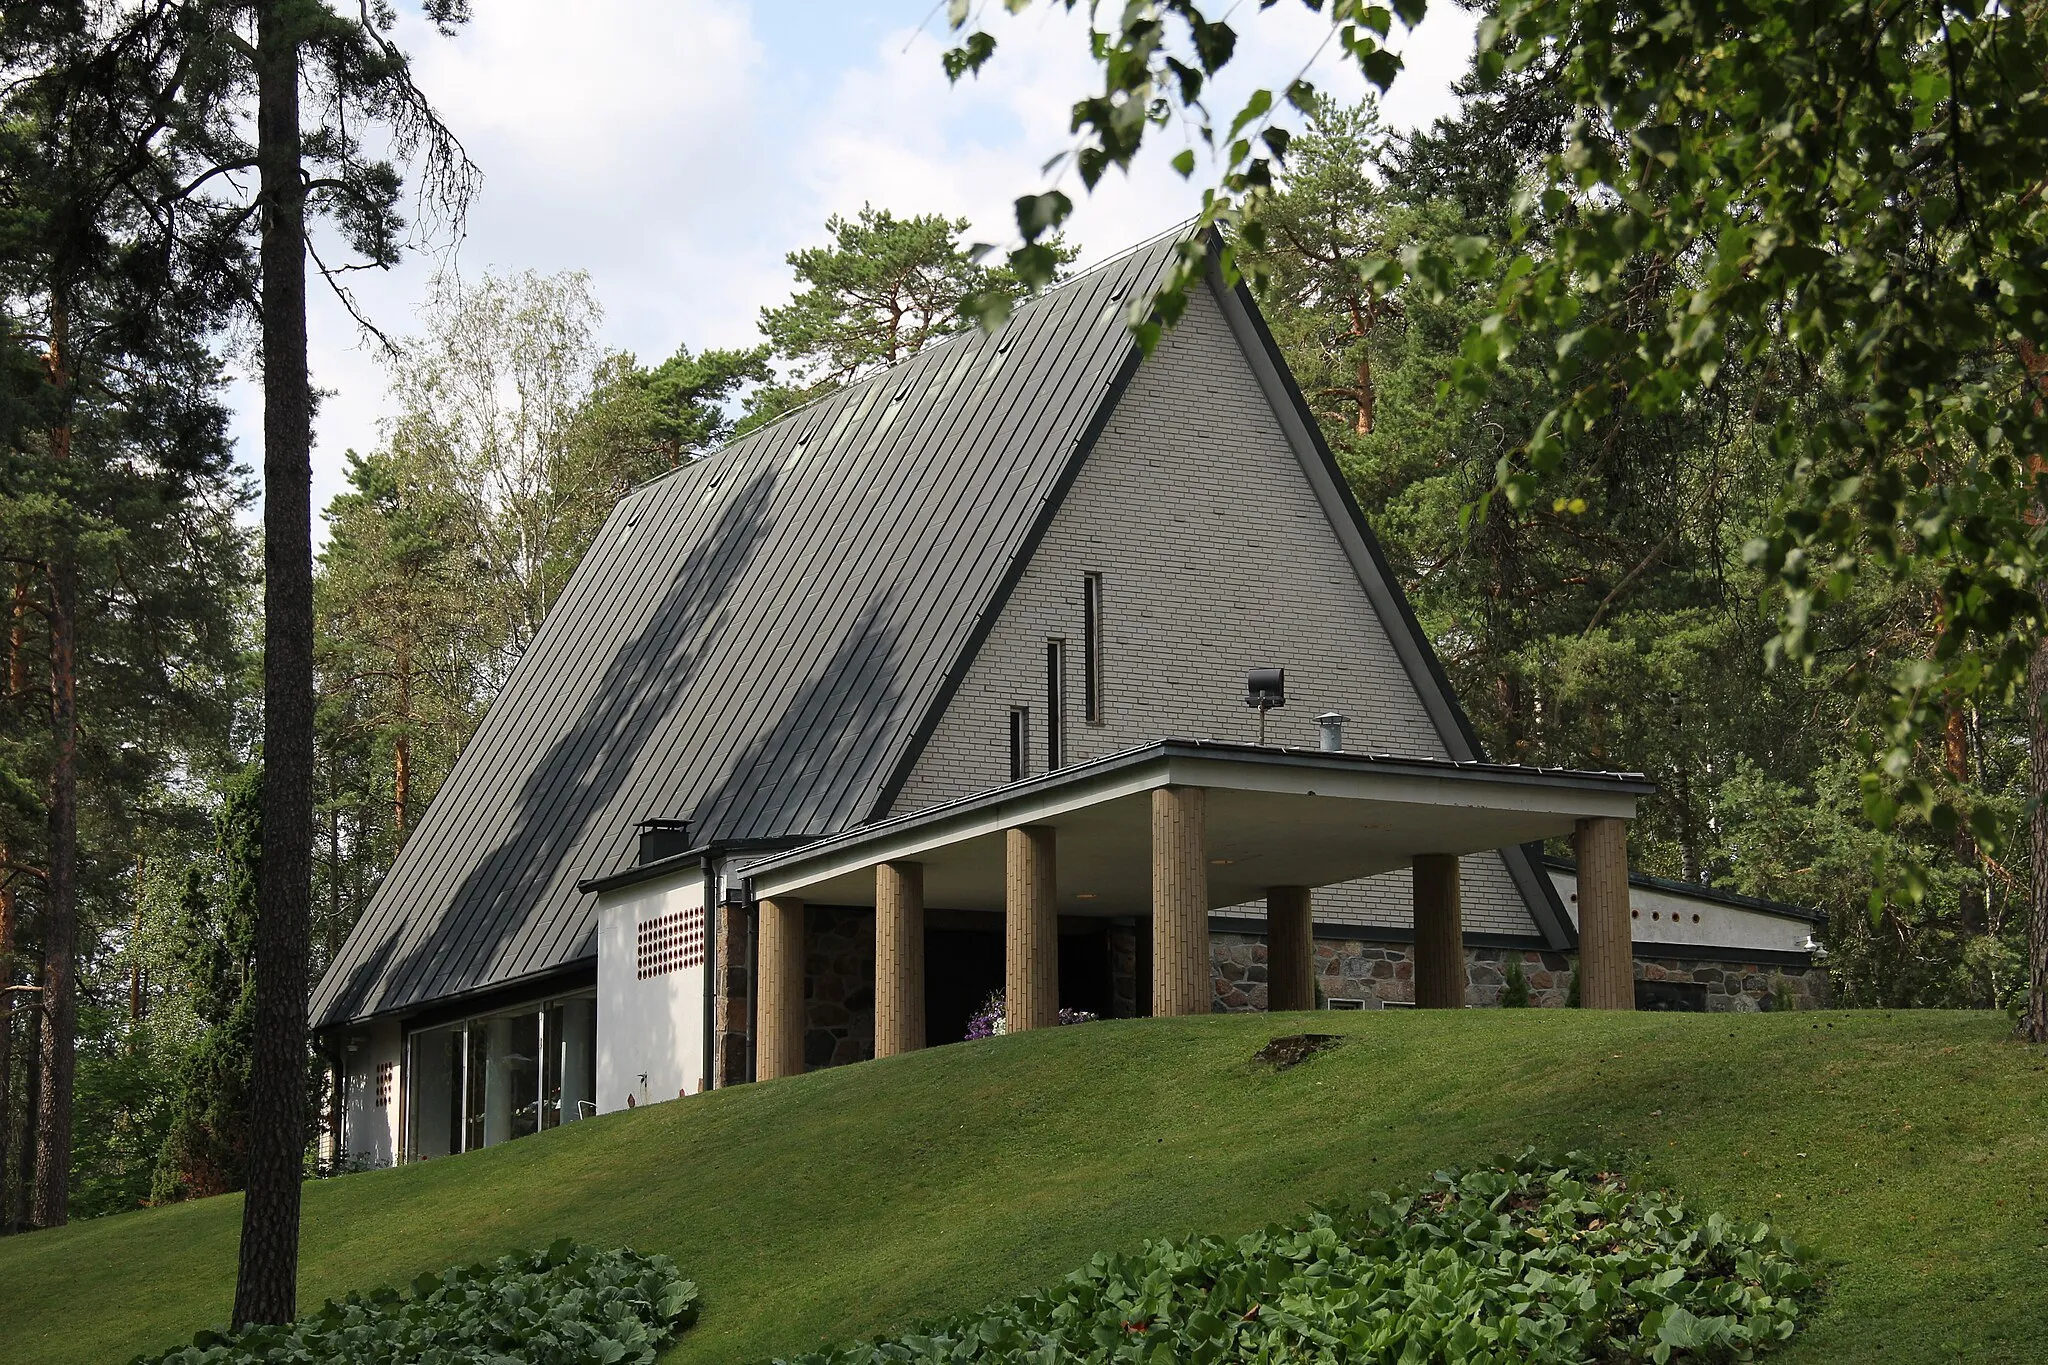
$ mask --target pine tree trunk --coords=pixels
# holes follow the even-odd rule
[[[142,964],[143,942],[143,906],[138,896],[132,921],[128,949],[131,961],[129,1019],[131,1026],[139,1025],[144,1017],[145,983]],[[138,857],[136,869],[136,885],[141,886],[144,872],[144,861]],[[131,1047],[137,1038],[131,1027]]]
[[[394,743],[394,844],[402,848],[408,833],[411,768],[409,739],[411,725],[410,700],[410,639],[408,626],[400,632],[395,657],[395,672],[398,691],[396,737]]]
[[[1987,927],[1986,899],[1979,878],[1980,852],[1968,823],[1959,823],[1951,846],[1959,867],[1972,874],[1958,889],[1958,916],[1960,929],[1966,937],[1973,938],[1985,934]],[[1960,787],[1970,782],[1968,725],[1961,702],[1950,706],[1944,729],[1944,763],[1948,776]]]
[[[1355,367],[1355,378],[1357,397],[1356,433],[1362,436],[1372,434],[1376,418],[1376,387],[1369,354],[1362,350]]]
[[[44,1007],[34,1220],[37,1227],[61,1227],[67,1220],[76,1054],[77,991],[76,986],[77,913],[76,902],[76,768],[77,740],[75,635],[77,607],[76,571],[69,553],[60,550],[51,564],[51,724],[53,752],[48,825],[50,839],[47,889],[42,916]]]
[[[48,1229],[67,1222],[76,1056],[77,989],[76,818],[76,657],[77,579],[75,561],[60,526],[48,568],[51,766],[47,818],[49,845],[42,928],[44,998],[37,1136],[37,1178],[31,1214],[36,1226]],[[60,413],[67,412],[72,379],[67,299],[53,296],[46,373]],[[49,458],[60,467],[71,460],[72,432],[66,416],[47,432]]]
[[[27,1014],[23,1053],[26,1065],[23,1120],[19,1130],[15,1198],[12,1213],[13,1225],[17,1228],[28,1227],[31,1198],[36,1178],[36,1135],[41,1090],[40,1079],[42,1010],[37,1003],[37,994],[24,996],[30,1003]]]
[[[331,806],[327,817],[328,861],[327,888],[329,899],[329,917],[323,928],[324,962],[331,963],[337,958],[342,932],[343,907],[341,822],[343,817],[337,802]],[[330,763],[325,789],[332,794],[338,786]]]
[[[11,884],[0,884],[0,1237],[13,1232],[12,1206],[8,1198],[8,1160],[12,1147],[13,1054],[15,975],[13,956],[17,908],[16,895]],[[0,861],[4,861],[5,849],[0,847]]]
[[[19,897],[12,881],[0,885],[0,1236],[19,1231],[22,1221],[17,1203],[11,1196],[9,1154],[25,1151],[33,1141],[36,1086],[31,1082],[22,1091],[24,1121],[17,1148],[12,1085],[17,1002],[15,953],[19,928]],[[6,681],[9,696],[21,696],[27,686],[27,624],[32,601],[29,571],[25,566],[17,566],[12,594]],[[34,1039],[22,1053],[25,1062],[34,1056]],[[0,863],[11,861],[9,850],[0,845]]]
[[[2027,952],[2031,983],[2021,1030],[2024,1038],[2036,1043],[2048,1043],[2048,640],[2038,641],[2029,662],[2028,683],[2031,896]]]
[[[264,383],[265,624],[263,830],[256,951],[255,1041],[251,1068],[248,1166],[234,1317],[236,1324],[288,1322],[294,1315],[302,1169],[308,1131],[305,1089],[314,745],[310,444],[311,400],[306,327],[306,232],[298,85],[300,35],[285,4],[259,6],[257,19],[258,153],[263,215],[261,249],[261,324]]]

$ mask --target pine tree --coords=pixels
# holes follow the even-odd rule
[[[209,1196],[243,1188],[247,1170],[250,1072],[256,1022],[255,959],[262,842],[261,769],[253,766],[231,779],[224,791],[216,822],[216,844],[209,864],[188,867],[179,909],[177,962],[190,1005],[203,1030],[180,1068],[173,1099],[171,1126],[155,1172],[151,1195],[158,1203]]]
[[[185,120],[170,132],[189,159],[204,163],[188,186],[211,185],[230,167],[254,167],[257,193],[230,217],[238,235],[255,222],[255,287],[240,292],[259,326],[264,404],[264,823],[277,837],[262,863],[248,1162],[234,1321],[282,1323],[294,1316],[301,1177],[309,1126],[306,1077],[316,711],[310,450],[313,394],[307,349],[307,269],[312,218],[329,215],[347,247],[368,264],[390,266],[404,245],[399,160],[419,166],[423,206],[458,223],[476,183],[475,169],[413,81],[408,60],[389,38],[398,16],[386,5],[339,10],[325,0],[188,0],[158,9],[164,42],[181,47]],[[445,34],[467,19],[467,0],[426,0],[425,16]],[[392,158],[364,151],[363,129],[382,127]],[[334,271],[322,263],[321,274],[353,308]],[[241,35],[253,19],[253,45]],[[188,192],[179,203],[206,204]]]
[[[761,330],[788,371],[781,382],[759,389],[750,400],[745,428],[757,425],[875,369],[886,367],[961,329],[972,320],[962,309],[972,301],[1016,300],[1025,290],[1008,268],[983,266],[961,239],[970,221],[935,215],[901,216],[866,204],[853,219],[832,215],[825,225],[831,244],[792,252],[785,258],[796,274],[800,290],[787,304],[761,310]],[[1046,242],[1056,275],[1079,254],[1057,238]]]
[[[1529,983],[1520,956],[1510,957],[1506,968],[1504,989],[1500,1003],[1503,1008],[1529,1008],[1531,1003]]]
[[[155,10],[47,4],[9,6],[0,29],[4,178],[8,188],[0,228],[10,248],[0,259],[9,309],[0,418],[6,437],[0,536],[13,569],[8,634],[10,708],[32,701],[40,735],[33,745],[10,709],[6,761],[14,798],[0,817],[0,860],[9,864],[9,919],[28,889],[42,965],[32,1221],[50,1227],[68,1217],[80,963],[91,927],[87,912],[107,876],[81,844],[94,831],[118,834],[165,736],[194,713],[176,676],[183,665],[220,652],[221,595],[230,588],[238,548],[217,361],[205,341],[225,312],[210,212],[172,232],[158,212],[182,165],[162,140],[164,83],[175,79]],[[32,349],[36,384],[22,384]],[[24,799],[33,762],[37,798]]]

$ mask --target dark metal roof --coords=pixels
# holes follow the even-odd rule
[[[1063,484],[1094,420],[1137,362],[1123,317],[1130,298],[1150,293],[1178,241],[1167,237],[1113,260],[1020,310],[995,335],[966,331],[631,494],[616,508],[313,995],[313,1021],[322,1028],[538,974],[594,957],[594,910],[576,883],[632,865],[635,821],[688,816],[697,839],[710,841],[828,834],[871,816],[909,756],[916,734]]]

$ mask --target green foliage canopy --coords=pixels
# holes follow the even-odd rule
[[[150,1193],[156,1202],[215,1195],[242,1187],[247,1156],[248,1088],[256,1016],[255,959],[262,838],[261,769],[253,764],[228,782],[216,820],[216,843],[212,858],[188,867],[180,900],[176,962],[199,1031],[180,1062],[170,1098],[170,1120]]]
[[[1944,691],[2014,688],[2047,620],[2038,597],[2044,544],[2031,458],[2048,440],[2041,404],[2048,279],[2048,44],[2038,7],[1916,1],[1875,11],[1847,0],[1787,6],[1716,0],[1679,6],[1506,0],[1480,28],[1482,82],[1538,71],[1571,115],[1500,241],[1477,235],[1359,265],[1360,280],[1385,291],[1414,276],[1437,294],[1497,270],[1498,294],[1468,331],[1455,383],[1474,392],[1520,348],[1547,337],[1555,399],[1499,462],[1496,487],[1517,505],[1535,500],[1572,439],[1599,431],[1618,411],[1677,412],[1711,391],[1725,368],[1781,343],[1854,399],[1854,408],[1816,423],[1788,406],[1773,436],[1790,469],[1782,522],[1753,549],[1785,593],[1779,647],[1806,656],[1814,611],[1844,601],[1859,574],[1935,563],[1944,611],[1933,657],[1896,677],[1896,726],[1879,770],[1902,780],[1901,798],[1942,818],[1927,784],[1909,776],[1916,742]],[[1253,251],[1266,244],[1265,206],[1294,132],[1279,121],[1288,109],[1312,116],[1316,93],[1303,82],[1257,90],[1222,130],[1201,99],[1236,51],[1236,32],[1196,0],[1123,7],[1092,40],[1102,88],[1074,104],[1072,162],[1089,188],[1184,111],[1217,165],[1197,226],[1228,226]],[[1383,90],[1401,68],[1383,44],[1396,16],[1412,29],[1425,4],[1308,0],[1330,19],[1332,44]],[[1057,189],[1019,199],[1015,271],[1034,287],[1049,277],[1029,247],[1066,220],[1072,203]],[[1178,317],[1206,250],[1198,235],[1159,297],[1134,304],[1133,327],[1148,345]],[[954,78],[980,69],[997,47],[968,0],[955,0],[949,18],[964,40],[946,58]],[[1645,265],[1661,277],[1655,307],[1638,309]],[[1873,785],[1869,813],[1888,819],[1900,800]],[[1192,146],[1174,158],[1183,176],[1196,174]],[[1235,243],[1223,248],[1226,275],[1237,270]]]
[[[964,326],[996,300],[1013,301],[1025,292],[1024,280],[1008,267],[981,264],[981,250],[963,246],[960,239],[970,222],[934,214],[903,216],[865,204],[854,218],[832,215],[825,224],[831,243],[788,253],[787,261],[796,273],[799,290],[787,304],[761,310],[761,329],[774,353],[790,366],[783,382],[763,389],[750,399],[747,426],[757,425],[875,369],[889,366]],[[1077,252],[1055,237],[1041,244],[1047,265],[1039,284],[1052,283]]]

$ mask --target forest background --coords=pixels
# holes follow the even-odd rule
[[[2025,838],[2007,837],[2002,859],[1906,816],[1882,834],[1866,822],[1860,779],[1885,720],[1878,680],[1926,649],[1936,597],[1912,577],[1860,585],[1857,602],[1822,622],[1814,670],[1764,667],[1775,607],[1744,549],[1768,531],[1785,475],[1764,436],[1783,407],[1838,407],[1825,376],[1767,354],[1681,412],[1652,420],[1625,414],[1576,447],[1540,504],[1464,515],[1551,399],[1540,365],[1503,365],[1483,396],[1447,396],[1440,387],[1492,291],[1483,279],[1446,298],[1365,290],[1356,263],[1505,226],[1512,199],[1562,137],[1564,109],[1534,77],[1480,94],[1468,84],[1457,115],[1405,138],[1388,135],[1371,105],[1324,104],[1290,150],[1257,267],[1263,308],[1492,757],[1508,761],[1642,770],[1660,785],[1632,832],[1631,857],[1641,871],[1826,908],[1828,957],[1839,999],[1853,1005],[2010,1008],[2024,990]],[[8,413],[0,519],[8,608],[0,721],[0,1152],[0,1231],[29,1223],[52,765],[50,709],[67,676],[78,700],[80,1046],[69,1211],[78,1218],[239,1187],[251,1004],[260,690],[260,553],[245,524],[252,487],[228,440],[221,370],[201,313],[187,330],[102,349],[57,463],[31,414]],[[603,311],[582,274],[445,277],[388,361],[390,420],[376,449],[349,454],[347,490],[329,503],[317,581],[319,691],[314,971],[336,950],[620,494],[958,327],[963,299],[1018,286],[972,258],[964,222],[869,209],[826,223],[825,244],[791,253],[797,294],[763,311],[757,348],[677,352],[653,365],[603,345]],[[1985,797],[2013,836],[2022,831],[2027,776],[2024,714],[1959,700],[1945,713],[1945,776]],[[60,554],[77,581],[75,654],[52,656],[50,566]],[[36,324],[7,332],[9,402],[39,381]],[[1869,909],[1877,854],[1903,875]]]

